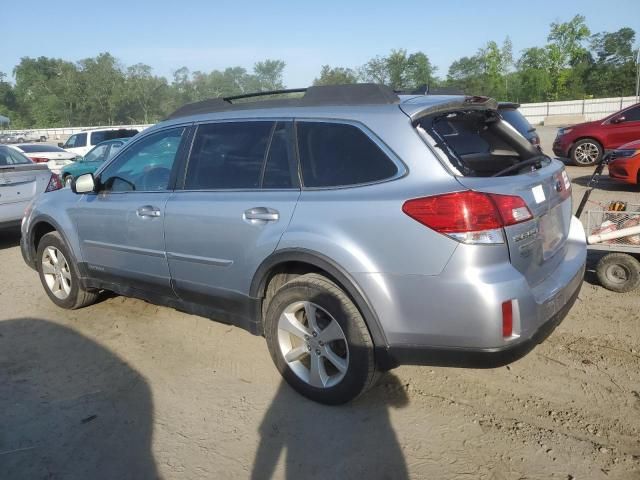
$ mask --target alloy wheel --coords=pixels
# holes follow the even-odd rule
[[[60,250],[53,246],[49,246],[44,250],[41,263],[43,275],[48,288],[58,299],[63,300],[69,297],[71,291],[72,279],[69,265],[65,257]]]
[[[278,345],[285,361],[296,376],[311,386],[318,388],[329,388],[336,385],[344,378],[349,366],[349,350],[346,337],[340,325],[325,309],[314,303],[305,301],[300,301],[291,304],[284,309],[278,320]]]
[[[588,165],[595,163],[597,161],[600,151],[596,144],[588,142],[586,142],[579,145],[575,148],[574,156],[576,161],[581,164]]]

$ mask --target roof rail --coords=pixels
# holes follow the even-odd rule
[[[182,117],[200,114],[226,111],[269,108],[286,107],[322,106],[327,105],[359,105],[396,104],[401,101],[392,89],[384,85],[367,83],[369,84],[353,84],[318,86],[305,88],[269,91],[224,97],[220,97],[187,104],[179,108],[167,117],[167,120]],[[289,94],[305,92],[303,96],[299,98],[272,99],[256,101],[233,103],[234,100],[249,98]]]

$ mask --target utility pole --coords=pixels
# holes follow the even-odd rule
[[[637,72],[636,79],[636,94],[635,92],[636,99],[636,103],[640,102],[640,48],[638,48],[636,60],[636,68]]]

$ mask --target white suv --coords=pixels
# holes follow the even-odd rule
[[[108,128],[103,129],[89,130],[74,134],[69,137],[65,143],[60,143],[59,146],[70,152],[83,156],[91,150],[96,145],[104,141],[119,138],[127,138],[135,136],[139,131],[138,129]]]

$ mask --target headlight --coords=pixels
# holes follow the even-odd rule
[[[571,132],[574,129],[572,128],[559,128],[557,134],[558,136],[562,136],[567,134]]]
[[[619,149],[612,151],[610,159],[612,160],[616,159],[614,160],[629,158],[634,156],[639,153],[640,153],[640,149]]]

